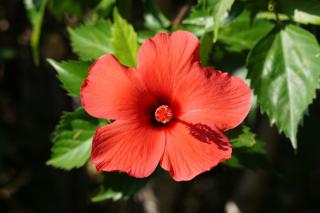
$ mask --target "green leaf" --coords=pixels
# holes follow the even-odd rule
[[[63,18],[65,15],[74,16],[80,17],[82,13],[83,12],[82,7],[83,0],[49,0],[48,8],[50,9],[50,12],[58,18]]]
[[[103,188],[100,192],[93,197],[92,197],[91,201],[94,202],[101,202],[106,200],[111,199],[114,201],[116,201],[122,198],[123,196],[122,192],[114,191],[111,189],[106,189],[105,191]]]
[[[78,168],[82,166],[88,161],[90,154],[92,139],[92,137],[87,138],[89,139],[83,140],[76,140],[72,139],[66,140],[60,140],[59,142],[55,143],[51,150],[53,154],[51,158],[47,163],[47,165],[51,165],[55,167],[64,169],[69,170],[73,168]],[[81,132],[81,134],[86,134],[83,132]]]
[[[295,22],[297,22],[305,24],[311,24],[320,25],[320,0],[289,0],[291,1],[285,0],[280,0],[281,9],[291,17],[292,17]]]
[[[239,159],[239,158],[234,155],[234,153],[233,151],[231,159],[227,160],[223,162],[223,165],[233,168],[240,169],[245,169],[245,166],[241,164],[240,160]]]
[[[224,26],[219,33],[219,41],[220,41],[227,45],[227,50],[234,52],[240,52],[244,50],[249,50],[253,48],[258,41],[268,34],[273,27],[272,23],[266,20],[256,19],[252,22],[251,22],[249,13],[244,12],[228,25]]]
[[[100,20],[93,24],[91,23],[86,23],[86,24],[74,29],[69,28],[68,30],[70,35],[72,50],[79,55],[81,59],[86,60],[92,60],[97,58],[104,54],[108,53],[112,53],[111,38],[112,37],[111,30],[112,26],[110,21]]]
[[[212,30],[213,25],[213,21],[212,16],[210,12],[206,10],[200,9],[201,6],[199,5],[198,7],[192,8],[190,15],[185,19],[184,19],[182,23],[185,24],[195,25],[203,27],[206,29],[208,29]]]
[[[256,143],[255,137],[256,135],[249,130],[251,129],[243,125],[242,132],[237,138],[233,139],[231,139],[233,149],[234,148],[247,147],[251,147],[255,145]]]
[[[52,152],[51,158],[47,161],[47,165],[50,165],[59,168],[67,170],[74,168],[78,168],[84,165],[88,160],[90,155],[91,149],[92,138],[96,128],[101,125],[107,123],[107,121],[100,121],[96,119],[89,116],[82,108],[79,108],[73,112],[66,113],[62,116],[59,124],[56,128],[53,134],[53,146],[51,150]]]
[[[213,29],[214,34],[213,35],[213,41],[216,42],[218,37],[218,32],[220,25],[221,21],[225,18],[227,13],[231,8],[234,2],[234,0],[211,0],[210,3],[211,4],[210,7],[212,7],[213,20],[214,24]]]
[[[233,151],[231,159],[223,162],[223,164],[229,167],[235,168],[238,169],[260,169],[258,170],[265,169],[271,169],[271,167],[266,156],[266,154],[265,145],[263,141],[257,140],[253,146],[249,147],[233,147]]]
[[[276,14],[275,12],[263,11],[265,12],[260,12],[254,16],[258,19],[262,19],[271,20],[277,21],[277,19],[281,21],[285,21],[289,20],[289,17],[285,14],[280,13]]]
[[[226,20],[228,16],[228,12],[233,4],[235,0],[199,0],[197,6],[192,8],[191,13],[188,18],[184,19],[182,23],[187,26],[182,27],[191,31],[198,36],[202,36],[205,32],[213,31],[213,42],[216,42],[218,37],[218,31],[222,23]]]
[[[224,165],[234,168],[243,169],[248,168],[255,169],[268,168],[268,163],[266,157],[266,152],[265,147],[263,141],[256,140],[256,135],[252,132],[251,132],[250,128],[246,126],[242,126],[242,132],[235,138],[231,139],[233,151],[231,159],[224,162]]]
[[[31,46],[32,50],[33,60],[36,65],[39,65],[40,61],[39,46],[40,37],[41,33],[41,29],[45,12],[46,7],[48,0],[44,0],[40,1],[39,5],[37,8],[36,1],[32,0],[24,0],[25,7],[27,11],[28,17],[33,27],[31,39]]]
[[[250,14],[252,18],[256,16],[259,12],[266,11],[273,11],[274,14],[274,10],[271,10],[270,6],[274,6],[274,4],[278,1],[270,0],[257,0],[259,1],[253,0],[248,0],[250,1],[245,1],[245,8],[250,11]]]
[[[91,200],[94,202],[100,202],[108,199],[112,199],[114,201],[121,199],[125,199],[135,193],[145,185],[148,181],[148,179],[133,178],[124,173],[106,173],[105,176],[105,184],[98,194],[94,196]]]
[[[247,64],[248,68],[248,76],[251,80],[251,86],[254,90],[263,111],[267,113],[270,119],[271,124],[275,123],[279,129],[279,133],[283,131],[286,136],[289,137],[294,148],[298,147],[296,139],[298,125],[309,105],[315,97],[316,90],[319,86],[320,64],[319,66],[320,56],[320,48],[314,36],[310,33],[299,27],[293,25],[289,25],[280,29],[276,28],[266,37],[256,45],[249,55]]]
[[[212,39],[213,33],[211,32],[207,32],[202,36],[201,41],[200,54],[201,62],[203,66],[207,66],[208,65],[209,57],[210,54],[213,46]]]
[[[112,10],[112,8],[116,1],[114,0],[101,0],[99,4],[97,5],[95,9],[99,15],[100,14],[101,16],[105,16],[109,15]]]
[[[16,50],[13,48],[0,48],[0,59],[7,60],[13,59],[17,54]]]
[[[57,71],[59,80],[62,82],[63,88],[67,91],[70,96],[79,96],[80,94],[80,88],[82,84],[83,80],[84,80],[88,73],[88,69],[90,65],[90,63],[81,61],[72,61],[62,62],[60,63],[55,61],[51,59],[46,60],[53,66],[56,71]]]
[[[185,19],[182,22],[183,25],[179,26],[178,25],[178,29],[181,29],[189,31],[198,36],[201,37],[207,32],[208,32],[212,31],[213,27],[213,19],[211,13],[206,10],[202,10],[198,8],[200,6],[196,7],[191,10],[191,14]]]
[[[145,19],[144,25],[146,28],[152,31],[160,31],[170,26],[170,22],[166,17],[160,10],[152,1],[153,0],[147,0],[144,5],[144,21]]]
[[[112,45],[114,52],[115,55],[120,62],[125,65],[131,67],[135,67],[136,65],[138,46],[138,39],[137,34],[132,26],[133,25],[128,24],[128,22],[121,17],[117,9],[114,9],[113,16],[114,22],[112,30]]]

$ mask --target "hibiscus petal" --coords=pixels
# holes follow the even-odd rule
[[[186,181],[191,179],[201,173],[209,170],[221,162],[231,157],[232,149],[226,136],[220,131],[212,125],[211,126],[200,123],[189,123],[181,120],[174,128],[167,131],[166,134],[166,144],[164,154],[160,162],[162,168],[168,171],[175,181]]]
[[[124,67],[111,55],[107,54],[97,59],[94,64],[90,67],[88,76],[84,82],[81,89],[81,98],[82,104],[86,111],[94,117],[112,119],[124,119],[131,118],[135,112],[136,106],[143,95],[141,84],[135,75],[135,71],[132,69],[128,69]]]
[[[175,93],[179,95],[180,103],[183,107],[183,115],[179,118],[183,119],[186,116],[193,116],[198,118],[200,122],[210,121],[214,122],[215,126],[222,130],[227,130],[238,126],[244,119],[247,115],[250,109],[252,92],[248,86],[240,79],[223,72],[215,70],[209,67],[203,68],[195,64],[192,70],[197,70],[199,74],[200,72],[205,74],[204,76],[208,78],[207,82],[205,82],[200,78],[193,77],[192,82],[190,77],[189,83],[177,85]],[[187,82],[187,79],[182,81]]]
[[[95,164],[98,171],[116,171],[125,172],[132,176],[140,178],[149,176],[156,168],[164,151],[165,139],[164,133],[155,129],[144,127],[133,122],[129,123],[122,121],[116,121],[109,125],[98,128],[94,137],[91,156],[91,160]]]
[[[138,71],[149,90],[156,92],[164,93],[168,94],[168,92],[172,91],[175,81],[185,74],[189,72],[191,67],[194,62],[199,61],[199,42],[197,38],[189,32],[183,31],[177,31],[171,34],[160,33],[150,39],[145,40],[139,50],[138,55]]]

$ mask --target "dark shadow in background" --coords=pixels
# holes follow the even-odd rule
[[[50,157],[50,135],[64,110],[70,111],[74,107],[72,101],[60,87],[55,73],[43,59],[50,57],[58,60],[76,57],[71,52],[68,43],[65,23],[56,20],[48,14],[46,15],[41,40],[42,61],[39,67],[33,66],[31,51],[28,45],[31,29],[23,6],[22,1],[9,1],[0,0],[0,7],[0,113],[0,212],[137,212],[141,212],[141,204],[135,198],[114,203],[110,201],[99,204],[91,204],[90,197],[97,189],[97,184],[88,174],[86,168],[65,172],[46,166],[45,162]],[[267,142],[269,158],[274,168],[274,172],[250,171],[236,170],[220,166],[188,183],[175,183],[164,172],[150,184],[155,192],[161,212],[223,212],[227,201],[234,200],[244,212],[320,212],[320,157],[319,126],[320,116],[320,100],[310,106],[309,114],[299,132],[299,152],[295,156],[288,140],[277,134],[275,128],[270,128],[266,116],[259,116],[259,122],[252,127],[259,137]],[[232,70],[245,60],[244,55],[230,54],[227,61],[218,61],[214,62],[222,69]],[[174,13],[177,7],[182,5],[184,1],[169,2],[167,6]],[[9,26],[5,26],[3,20],[7,21]]]

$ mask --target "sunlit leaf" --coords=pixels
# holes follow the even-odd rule
[[[81,61],[75,61],[57,62],[51,59],[48,59],[48,61],[54,68],[57,71],[59,80],[63,83],[62,84],[63,88],[67,91],[69,95],[74,96],[79,96],[80,94],[80,88],[82,84],[83,80],[84,80],[88,73],[88,69],[90,65],[90,63]]]
[[[276,124],[280,132],[283,132],[291,141],[293,147],[296,148],[297,144],[296,138],[298,126],[301,119],[308,106],[315,97],[317,88],[319,87],[320,65],[320,48],[314,36],[307,31],[299,27],[293,25],[289,25],[280,29],[276,28],[266,37],[254,47],[249,56],[248,61],[248,76],[251,80],[251,85],[257,97],[263,111],[267,113],[271,122]]]
[[[199,0],[197,6],[193,7],[189,16],[181,22],[184,24],[183,28],[191,31],[195,34],[199,36],[203,36],[207,32],[213,31],[213,42],[216,42],[218,35],[218,31],[221,25],[226,21],[228,17],[228,13],[231,9],[231,7],[235,0]],[[235,17],[230,17],[230,21]]]
[[[114,21],[113,27],[112,30],[112,45],[114,52],[115,55],[120,62],[126,66],[135,67],[136,65],[138,46],[138,39],[137,34],[134,30],[133,26],[129,24],[128,23],[128,22],[121,17],[117,9],[114,9],[113,17]]]
[[[293,18],[294,21],[305,24],[311,24],[320,25],[320,0],[280,0],[281,9],[283,9],[289,16]]]
[[[210,0],[210,7],[212,7],[213,20],[214,24],[213,32],[214,32],[213,36],[213,40],[214,42],[217,41],[218,37],[218,31],[220,26],[220,22],[225,18],[227,13],[231,8],[231,7],[234,2],[234,0]]]
[[[123,198],[123,196],[122,192],[116,191],[111,190],[113,189],[107,189],[105,190],[103,189],[90,200],[93,202],[101,202],[106,200],[111,199],[114,201],[116,201],[122,198]]]
[[[185,19],[182,22],[183,25],[178,27],[178,29],[182,29],[190,31],[194,34],[198,36],[202,36],[207,32],[209,32],[213,30],[213,19],[211,14],[209,11],[200,9],[198,7],[194,7],[191,11],[190,15]]]
[[[88,161],[90,154],[91,150],[92,138],[96,128],[100,125],[108,123],[105,121],[100,121],[91,117],[81,108],[79,108],[73,112],[69,112],[64,114],[61,118],[60,122],[55,131],[53,135],[53,146],[51,150],[52,152],[51,158],[47,161],[47,165],[50,165],[59,168],[69,170],[73,168],[78,168],[84,165]]]
[[[286,14],[280,13],[277,14],[273,12],[265,11],[263,12],[258,12],[260,13],[256,14],[256,18],[261,19],[273,20],[276,21],[277,19],[281,21],[285,21],[289,20],[289,18]]]
[[[79,27],[74,29],[70,28],[68,30],[70,35],[71,43],[73,51],[79,55],[81,59],[86,60],[92,60],[97,58],[104,54],[113,52],[112,50],[111,39],[112,35],[111,31],[112,25],[110,21],[100,20],[95,23],[88,23]]]
[[[170,22],[166,17],[160,10],[159,8],[155,6],[155,5],[151,0],[147,0],[145,4],[144,5],[144,20],[145,18],[144,26],[148,29],[154,31],[164,30],[166,28],[170,26]]]
[[[205,28],[205,29],[209,29],[212,30],[213,25],[213,21],[211,13],[209,11],[200,9],[197,7],[192,9],[190,15],[185,19],[184,19],[182,23],[184,24],[188,24],[201,26]]]

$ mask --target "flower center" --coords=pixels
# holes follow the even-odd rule
[[[172,111],[170,107],[166,105],[162,105],[158,107],[155,111],[155,119],[159,122],[165,124],[167,123],[172,119],[173,115]]]

